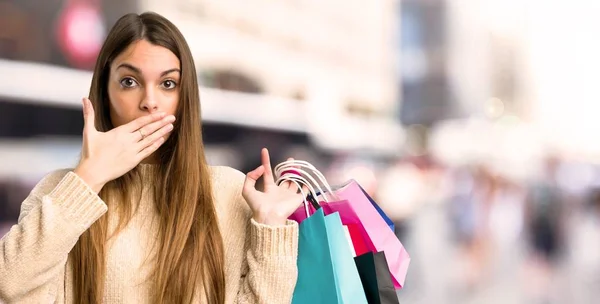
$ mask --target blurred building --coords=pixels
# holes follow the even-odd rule
[[[109,29],[120,16],[129,12],[155,11],[173,21],[183,33],[192,50],[199,76],[207,152],[214,163],[227,164],[242,170],[253,169],[259,160],[258,153],[250,154],[265,145],[271,149],[275,162],[293,153],[313,161],[327,163],[338,156],[357,155],[370,160],[395,158],[401,154],[404,134],[397,117],[400,106],[397,53],[399,0],[380,1],[367,5],[360,1],[297,1],[291,2],[255,1],[199,1],[179,0],[168,3],[151,0],[122,1],[112,0],[79,0],[23,1],[9,0],[0,3],[0,135],[7,165],[3,165],[8,176],[19,167],[14,160],[25,154],[31,159],[51,159],[50,164],[36,170],[42,172],[57,166],[64,166],[75,157],[82,128],[80,97],[87,96],[96,55]],[[62,151],[48,158],[50,151]]]
[[[436,0],[425,1],[415,0],[401,0],[400,11],[400,43],[398,49],[400,63],[398,70],[401,77],[402,106],[399,115],[403,124],[412,125],[432,126],[440,121],[457,116],[458,110],[455,95],[452,91],[448,66],[449,59],[449,50],[448,46],[451,34],[446,30],[449,17],[448,1]]]
[[[0,87],[0,99],[19,100],[19,105],[4,106],[3,112],[30,112],[30,108],[20,110],[22,102],[33,104],[36,109],[41,105],[78,110],[80,97],[86,94],[96,53],[108,30],[119,16],[127,12],[156,11],[173,21],[184,34],[191,47],[201,79],[204,119],[206,123],[306,134],[310,142],[326,150],[344,152],[360,150],[375,154],[396,155],[401,148],[402,132],[395,117],[399,104],[395,57],[395,36],[397,17],[397,0],[381,1],[366,6],[360,1],[328,1],[326,5],[316,1],[285,2],[259,1],[174,1],[167,5],[163,2],[148,0],[128,1],[125,5],[118,1],[48,1],[38,5],[36,0],[3,2],[5,19],[0,36],[3,42],[0,54],[0,67],[9,74]],[[3,134],[8,137],[15,132],[18,120],[5,123]],[[46,127],[28,132],[32,135],[49,131]],[[79,132],[76,124],[64,127]]]
[[[222,85],[229,89],[245,89],[242,84],[237,88],[235,82],[228,83],[219,80],[223,74],[238,75],[251,79],[256,85],[248,87],[251,91],[261,91],[271,95],[295,99],[328,98],[330,104],[339,104],[340,110],[332,106],[332,110],[339,111],[361,112],[368,115],[389,116],[397,106],[394,64],[394,34],[396,0],[379,1],[366,5],[361,1],[299,1],[285,2],[256,0],[252,1],[223,0],[219,1],[196,1],[178,0],[167,6],[162,1],[140,0],[141,10],[159,11],[175,22],[184,33],[194,53],[195,60],[211,85]]]
[[[312,134],[314,140],[325,147],[336,149],[378,147],[374,150],[400,151],[401,136],[394,114],[399,106],[396,66],[395,40],[398,0],[379,1],[366,5],[360,1],[295,1],[291,2],[271,1],[195,1],[179,0],[166,7],[161,1],[141,0],[140,9],[160,12],[175,22],[184,33],[191,47],[205,86],[237,91],[265,94],[279,99],[276,103],[283,121],[296,120],[284,115],[288,113],[307,118],[303,127]],[[261,121],[268,121],[274,118],[266,118]]]

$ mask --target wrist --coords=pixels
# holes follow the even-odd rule
[[[264,214],[255,214],[253,217],[254,221],[260,224],[261,224],[269,226],[285,226],[287,223],[287,218],[283,218],[281,217]]]
[[[87,169],[85,165],[79,164],[72,172],[79,176],[79,178],[83,180],[94,192],[99,193],[105,184],[105,183],[97,179],[95,174],[93,174],[91,170]]]

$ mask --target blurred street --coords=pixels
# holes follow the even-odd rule
[[[517,304],[600,303],[600,203],[600,90],[596,80],[600,65],[600,41],[596,39],[600,21],[600,0],[551,1],[533,0],[406,0],[356,1],[175,0],[169,3],[151,0],[0,0],[0,238],[17,222],[22,203],[36,183],[52,170],[74,167],[79,162],[83,124],[80,98],[88,95],[97,55],[110,27],[125,13],[154,11],[175,22],[190,46],[198,78],[206,155],[210,164],[229,166],[246,173],[260,165],[260,148],[268,147],[274,165],[290,157],[308,161],[322,171],[331,185],[338,185],[355,178],[396,224],[396,234],[412,258],[405,287],[397,292],[401,303],[436,304],[513,303]]]

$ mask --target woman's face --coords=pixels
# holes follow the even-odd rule
[[[113,60],[108,81],[108,93],[110,101],[110,118],[114,127],[120,126],[147,114],[158,112],[164,112],[168,115],[175,115],[180,95],[180,62],[176,55],[166,48],[152,44],[145,40],[140,40],[132,44]]]

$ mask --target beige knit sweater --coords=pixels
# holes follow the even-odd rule
[[[81,234],[107,211],[107,205],[75,174],[67,169],[50,173],[33,190],[23,203],[18,222],[0,241],[0,302],[13,303],[73,303],[72,268],[68,256]],[[256,223],[251,218],[251,212],[241,194],[245,175],[229,167],[211,167],[214,197],[225,251],[226,303],[290,303],[297,277],[298,225],[290,220],[286,226],[271,227]],[[153,247],[157,232],[157,216],[153,207],[153,193],[147,185],[153,181],[147,179],[153,169],[151,165],[139,165],[145,180],[142,186],[139,208],[125,229],[108,242],[107,267],[103,303],[148,303],[152,286],[149,278],[153,271],[153,263],[148,263],[146,257],[152,262]],[[115,227],[118,219],[111,215],[109,219],[109,230]],[[197,302],[205,298],[197,294]]]

